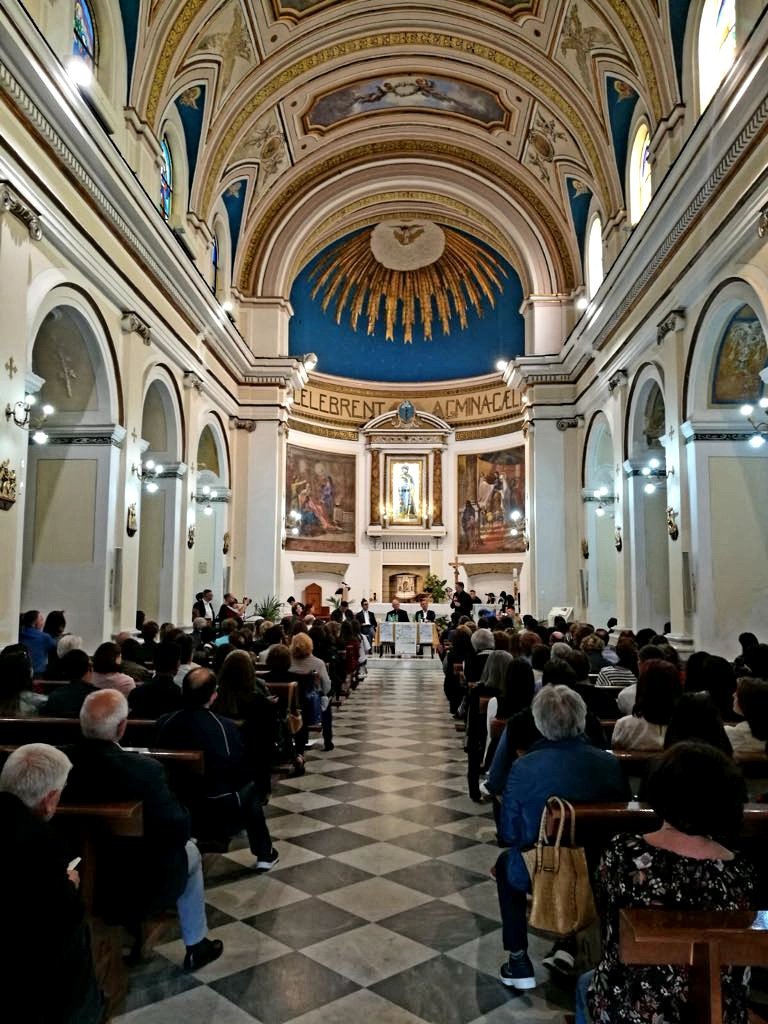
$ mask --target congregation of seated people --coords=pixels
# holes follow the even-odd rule
[[[29,611],[22,617],[19,642],[0,652],[0,718],[79,719],[79,732],[63,751],[44,742],[17,747],[7,758],[0,779],[0,808],[8,870],[21,861],[34,873],[39,899],[8,904],[10,934],[46,935],[41,951],[60,958],[64,994],[53,1009],[45,991],[24,1008],[28,1021],[98,1024],[105,1011],[77,889],[78,873],[67,868],[68,852],[49,823],[59,803],[142,802],[142,839],[113,839],[95,913],[139,937],[143,920],[175,905],[185,949],[184,968],[196,971],[222,954],[222,943],[208,936],[201,850],[226,850],[233,837],[245,832],[255,872],[266,872],[279,860],[263,813],[276,764],[301,775],[312,725],[321,732],[325,751],[333,750],[332,706],[348,685],[350,650],[359,681],[370,646],[370,613],[339,606],[325,623],[295,602],[280,621],[245,622],[246,608],[228,594],[217,614],[208,590],[195,601],[191,632],[149,620],[86,653],[81,638],[67,632],[66,613]],[[559,936],[541,964],[572,991],[577,1024],[642,1024],[685,1017],[688,969],[670,965],[639,967],[622,963],[619,947],[619,910],[647,905],[718,910],[756,907],[757,893],[766,889],[752,849],[742,850],[739,837],[747,790],[739,758],[764,755],[768,738],[768,646],[749,633],[739,637],[741,650],[732,662],[700,650],[683,663],[665,635],[652,629],[618,632],[560,619],[549,625],[518,615],[513,603],[495,614],[455,615],[439,643],[447,705],[466,743],[468,796],[475,801],[492,800],[500,852],[494,868],[506,957],[498,977],[509,990],[525,992],[540,983],[528,949],[527,905],[532,883],[524,854],[536,842],[541,814],[552,795],[584,805],[625,805],[635,795],[650,806],[661,826],[644,834],[618,834],[597,852],[593,885],[601,923],[600,953],[587,962],[577,934]],[[202,769],[181,793],[149,752],[126,749],[126,730],[150,721],[158,752],[200,752]],[[748,1024],[744,968],[726,968],[721,983],[729,1024]],[[11,1006],[30,968],[8,955],[1,978]],[[622,764],[621,755],[652,759],[640,779]]]
[[[3,853],[9,874],[22,863],[37,896],[8,902],[4,918],[6,936],[31,936],[19,949],[28,953],[33,947],[56,968],[56,992],[37,991],[31,977],[32,964],[9,952],[0,971],[5,1010],[23,1001],[24,1013],[10,1018],[42,1024],[95,1024],[105,1019],[106,1007],[97,978],[75,870],[67,871],[68,843],[48,824],[60,802],[110,807],[122,801],[141,801],[142,838],[113,838],[100,864],[94,911],[100,920],[121,925],[140,948],[143,922],[175,906],[185,947],[184,969],[195,972],[222,954],[222,941],[208,938],[202,853],[226,851],[234,837],[245,832],[257,875],[268,871],[279,861],[264,814],[276,770],[302,775],[313,726],[321,732],[325,751],[333,750],[332,702],[347,691],[351,649],[356,684],[362,676],[369,646],[351,612],[322,623],[294,602],[291,613],[278,621],[245,622],[246,607],[227,594],[217,614],[208,590],[195,600],[191,631],[137,617],[137,627],[85,651],[82,637],[67,631],[66,612],[32,610],[21,616],[19,642],[0,651],[0,719],[39,720],[41,741],[51,720],[74,719],[64,747],[43,742],[20,745],[7,754],[0,782],[0,818],[5,839]],[[160,762],[178,752],[198,758],[202,768],[179,782]],[[132,722],[152,738],[151,748],[129,749]]]

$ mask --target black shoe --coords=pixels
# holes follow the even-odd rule
[[[334,746],[333,742],[328,741],[324,745],[324,751],[331,751],[335,749]]]
[[[279,860],[279,855],[276,849],[273,846],[268,857],[258,859],[254,865],[254,869],[260,872],[265,872],[270,870]]]
[[[205,937],[201,942],[188,947],[184,961],[184,969],[188,971],[197,971],[220,957],[223,951],[223,942],[219,940],[212,940]]]
[[[507,963],[500,965],[500,979],[503,985],[520,990],[528,990],[536,987],[536,981],[533,966],[527,954],[517,959],[510,957]]]
[[[555,944],[548,954],[542,960],[542,964],[555,974],[567,979],[571,979],[574,974],[575,959],[574,950],[571,943]]]

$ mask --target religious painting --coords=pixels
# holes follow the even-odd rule
[[[428,112],[443,112],[467,119],[487,128],[505,127],[509,115],[501,104],[496,94],[473,83],[450,78],[404,75],[366,79],[343,86],[317,98],[305,118],[306,129],[326,130],[344,121],[373,113],[407,109]]]
[[[457,512],[458,550],[460,554],[492,554],[525,551],[524,531],[514,524],[525,514],[525,458],[523,446],[480,454],[459,455],[457,470],[458,506]]]
[[[319,451],[288,445],[286,459],[286,549],[291,550],[353,553],[355,549],[355,498],[356,456]]]
[[[410,456],[386,456],[386,503],[385,514],[388,525],[422,526],[425,518],[425,498],[426,458]]]
[[[752,307],[746,304],[737,310],[726,325],[716,357],[712,389],[712,404],[738,404],[758,401],[763,392],[763,383],[759,375],[766,364],[768,353],[765,336],[761,323]]]

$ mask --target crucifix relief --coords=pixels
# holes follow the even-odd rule
[[[457,555],[454,560],[448,563],[453,570],[454,574],[454,590],[459,581],[459,571],[460,563]]]

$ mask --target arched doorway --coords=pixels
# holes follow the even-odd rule
[[[139,559],[137,589],[137,607],[145,613],[147,619],[178,622],[177,596],[179,575],[181,568],[178,556],[180,531],[179,514],[183,468],[180,463],[181,443],[181,420],[171,380],[164,371],[157,371],[157,375],[147,388],[143,404],[141,436],[147,447],[142,457],[145,474],[162,465],[162,471],[142,485],[139,526]]]
[[[666,412],[662,390],[654,368],[646,367],[636,380],[630,411],[627,444],[631,476],[629,484],[629,517],[632,564],[631,592],[633,625],[635,629],[650,627],[661,633],[670,619],[669,553],[668,548],[665,440],[666,436]]]
[[[584,595],[587,619],[596,625],[605,626],[608,619],[617,614],[615,528],[615,484],[613,439],[608,419],[599,412],[592,421],[585,454],[583,492],[585,513],[584,534],[587,557],[583,571],[587,582]]]
[[[194,593],[209,588],[213,590],[216,603],[229,588],[229,561],[224,550],[229,548],[228,522],[229,482],[229,469],[224,436],[218,423],[213,417],[201,432],[198,443],[196,460],[197,466],[194,519],[195,535],[194,558]]]
[[[117,389],[106,339],[100,321],[78,294],[62,288],[60,305],[49,296],[49,312],[42,311],[32,350],[33,387],[39,387],[38,404],[48,403],[56,409],[44,425],[48,444],[30,444],[27,477],[21,598],[22,609],[65,609],[69,631],[82,636],[86,647],[92,649],[111,631],[111,607],[115,600],[110,585],[115,570],[114,527],[116,482],[119,475],[120,448],[125,431],[118,423]]]

